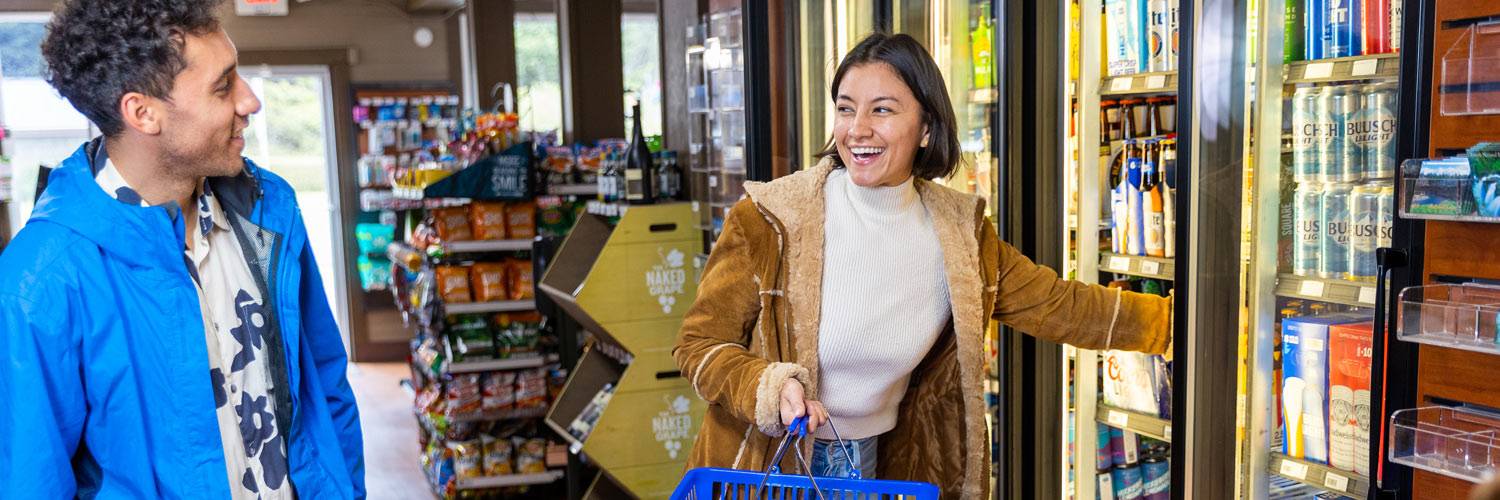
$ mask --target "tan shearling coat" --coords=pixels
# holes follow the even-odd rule
[[[998,240],[994,226],[984,220],[983,200],[919,179],[915,186],[931,217],[943,253],[952,306],[952,322],[913,373],[893,430],[880,436],[878,478],[929,482],[940,486],[944,498],[980,499],[989,497],[990,439],[983,396],[984,332],[991,317],[1043,339],[1094,349],[1106,348],[1161,353],[1170,344],[1170,299],[1059,279],[1055,271],[1035,264],[1011,246]],[[809,395],[819,394],[818,340],[824,241],[824,183],[833,166],[827,160],[815,167],[771,182],[746,184],[747,198],[733,206],[705,269],[696,301],[686,315],[673,355],[680,369],[709,407],[687,467],[723,467],[763,471],[780,440],[779,389],[788,378],[800,380]],[[783,470],[794,471],[795,456],[783,459]]]

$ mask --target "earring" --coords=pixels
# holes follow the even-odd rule
[[[924,148],[928,146],[929,138],[929,136],[925,135],[924,136],[919,146],[920,147]]]

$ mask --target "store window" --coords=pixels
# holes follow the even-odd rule
[[[624,130],[629,134],[632,126],[629,114],[635,95],[640,97],[642,109],[642,128],[645,136],[662,134],[662,92],[660,62],[660,35],[656,1],[626,1],[621,21],[623,83],[626,91],[625,102],[626,113]]]
[[[562,91],[559,67],[560,60],[558,22],[557,13],[549,11],[517,11],[514,18],[514,25],[516,49],[518,109],[524,129],[540,131],[560,130],[562,123]]]
[[[19,13],[15,14],[0,14],[0,122],[9,132],[3,143],[4,154],[9,157],[13,172],[9,196],[10,202],[5,204],[13,231],[18,231],[28,217],[32,209],[39,166],[56,166],[93,135],[90,123],[45,81],[40,47],[50,15],[46,13]]]

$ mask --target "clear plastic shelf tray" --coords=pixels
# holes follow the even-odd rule
[[[1440,406],[1433,406],[1396,411],[1391,418],[1392,439],[1389,450],[1390,461],[1454,478],[1478,483],[1486,481],[1493,476],[1497,462],[1500,462],[1500,415],[1474,409]]]
[[[1442,55],[1439,95],[1441,113],[1448,116],[1465,115],[1500,114],[1500,91],[1496,91],[1500,83],[1500,21],[1491,20],[1466,26],[1464,34]]]
[[[1500,354],[1500,346],[1497,342],[1497,319],[1500,315],[1500,287],[1476,284],[1441,284],[1405,288],[1401,293],[1397,335],[1401,340],[1495,354]]]

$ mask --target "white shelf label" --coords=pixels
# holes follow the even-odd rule
[[[1331,472],[1326,472],[1324,480],[1324,485],[1330,489],[1342,492],[1347,492],[1349,479],[1341,475]]]
[[[1280,474],[1293,479],[1300,480],[1305,480],[1308,472],[1308,465],[1289,460],[1283,460],[1279,469]]]
[[[1334,65],[1332,62],[1321,62],[1307,65],[1303,74],[1304,79],[1315,79],[1328,78],[1332,76]]]
[[[1363,304],[1373,305],[1376,299],[1376,289],[1372,287],[1362,287],[1359,294],[1358,301]]]
[[[1128,414],[1114,410],[1109,410],[1107,416],[1107,421],[1111,426],[1120,427],[1127,427],[1128,423]]]
[[[1141,269],[1142,273],[1147,274],[1154,275],[1159,274],[1160,270],[1160,263],[1153,261],[1143,261],[1141,264]]]
[[[1119,77],[1112,80],[1110,86],[1110,91],[1121,92],[1130,90],[1133,83],[1134,77]]]
[[[1166,81],[1166,75],[1153,75],[1148,77],[1146,86],[1150,89],[1160,89],[1165,87]]]
[[[1312,281],[1310,280],[1302,282],[1299,290],[1299,294],[1312,297],[1322,297],[1325,290],[1325,284],[1320,281]]]
[[[1378,70],[1379,59],[1365,59],[1365,60],[1354,61],[1351,73],[1352,76],[1367,76],[1376,74]]]
[[[1163,428],[1163,437],[1170,439],[1172,438],[1172,425],[1164,425]]]
[[[1109,259],[1108,265],[1109,269],[1124,272],[1129,272],[1129,259],[1121,256],[1114,256]]]

